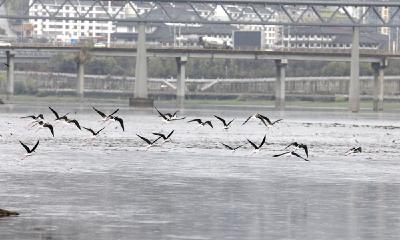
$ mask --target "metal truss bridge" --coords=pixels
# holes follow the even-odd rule
[[[359,27],[395,27],[400,26],[400,1],[396,0],[288,0],[156,0],[112,0],[108,1],[96,0],[28,0],[27,6],[23,11],[1,14],[0,18],[17,19],[39,19],[93,21],[131,22],[144,23],[170,23],[193,24],[227,24],[250,25],[283,25],[306,26],[336,26]],[[68,6],[72,6],[74,13],[69,15],[62,12]],[[0,6],[13,2],[15,0],[0,0]],[[120,13],[130,12],[122,17]],[[96,17],[92,14],[95,9]],[[37,11],[38,7],[42,11]]]

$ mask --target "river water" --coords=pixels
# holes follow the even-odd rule
[[[0,219],[1,239],[264,239],[400,239],[400,127],[399,114],[351,114],[340,112],[299,111],[285,112],[263,112],[273,119],[284,118],[276,127],[268,129],[252,120],[242,127],[241,123],[253,111],[187,110],[183,114],[189,119],[199,117],[213,121],[214,129],[180,121],[164,125],[154,112],[123,109],[117,114],[125,119],[126,132],[122,131],[116,123],[109,124],[101,135],[93,139],[89,133],[64,124],[55,124],[55,138],[46,130],[35,131],[27,127],[29,120],[18,118],[27,114],[43,112],[49,121],[53,122],[53,116],[45,107],[25,108],[17,106],[13,108],[2,108],[0,115],[0,208],[19,211],[21,216]],[[98,129],[102,127],[99,116],[87,107],[65,107],[55,107],[62,113],[71,112],[69,116],[78,119],[81,125]],[[310,151],[309,162],[294,158],[272,158],[293,140],[308,144]],[[168,132],[175,129],[171,143],[159,144],[145,152],[145,145],[135,134],[152,138],[151,133],[157,131]],[[234,146],[246,143],[246,138],[259,143],[265,133],[267,143],[260,152],[253,154],[249,143],[234,153],[224,148],[220,142]],[[40,139],[36,154],[20,161],[24,150],[17,140],[21,140],[31,146]],[[231,129],[225,131],[212,114],[235,119]],[[344,152],[354,146],[362,146],[363,153],[344,156]],[[113,108],[103,107],[104,111],[111,112]]]

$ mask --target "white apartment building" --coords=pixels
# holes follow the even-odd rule
[[[38,38],[42,37],[55,40],[59,42],[70,43],[84,39],[96,39],[99,41],[110,41],[110,36],[115,30],[115,25],[110,21],[91,21],[69,20],[29,19],[29,21],[33,26],[33,36]],[[91,6],[91,3],[86,1],[71,0],[72,5],[67,3],[57,14],[57,16],[64,17],[79,17],[78,13],[82,15],[87,13],[86,16],[90,18],[103,17],[107,14],[102,6],[95,6],[88,12]],[[62,0],[43,0],[35,2],[28,13],[33,16],[47,16],[49,12],[54,13],[66,1]],[[111,5],[111,1],[103,7],[112,15],[118,13],[117,18],[125,18],[125,10],[119,11],[121,7]],[[30,5],[32,1],[30,0]]]

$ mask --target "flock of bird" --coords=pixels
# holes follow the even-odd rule
[[[99,135],[106,127],[105,126],[97,130],[87,127],[81,126],[79,122],[75,119],[68,117],[69,113],[62,115],[49,106],[50,111],[54,114],[55,118],[53,124],[46,122],[43,114],[25,116],[20,118],[31,118],[32,120],[29,125],[30,128],[36,128],[36,131],[47,128],[53,137],[55,136],[54,129],[54,123],[60,123],[71,125],[80,130],[83,129],[91,133],[93,138]],[[295,157],[305,161],[309,161],[309,147],[305,144],[296,142],[292,142],[282,149],[281,153],[273,155],[273,157],[282,157],[280,156]],[[173,130],[167,134],[157,132],[151,133],[156,136],[153,140],[137,134],[135,135],[147,144],[145,151],[156,144],[161,138],[163,142],[162,141],[161,145],[167,142],[170,142],[175,130]],[[122,130],[125,131],[124,120],[120,117],[116,115],[119,109],[117,109],[108,115],[94,107],[91,108],[101,117],[101,123],[104,124],[114,122],[118,122]],[[257,113],[248,117],[241,125],[243,126],[252,119],[254,119],[258,121],[266,127],[272,127],[283,120],[283,119],[272,121],[266,116]],[[165,124],[176,121],[181,121],[186,119],[186,117],[178,117],[178,111],[171,113],[162,113],[159,109],[155,108],[159,116]],[[187,123],[197,123],[199,127],[207,127],[214,128],[213,122],[209,120],[205,121],[199,118],[188,120]],[[264,146],[266,139],[266,135],[264,135],[260,143],[258,144],[248,139],[246,143],[250,144],[255,149],[251,154],[257,153]],[[31,149],[21,141],[19,141],[26,151],[26,154],[21,158],[23,159],[29,156],[35,152],[39,144],[39,139]],[[222,124],[224,129],[227,130],[231,127],[232,123],[235,119],[228,121],[216,115],[213,116]],[[221,142],[220,144],[230,151],[234,152],[245,145],[232,146]],[[360,146],[349,149],[345,154],[346,155],[363,152]]]

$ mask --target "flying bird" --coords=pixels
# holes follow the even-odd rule
[[[309,161],[308,159],[303,157],[299,154],[293,151],[289,151],[279,154],[273,155],[273,157],[287,156],[290,157],[294,156],[304,160],[305,161]]]
[[[107,115],[94,107],[92,107],[94,111],[95,111],[103,118],[102,121],[105,122],[111,119],[111,117],[119,111],[119,109],[117,109],[113,112],[111,114]]]
[[[44,118],[43,114],[40,114],[36,116],[34,115],[32,115],[21,117],[21,119],[27,118],[31,118],[35,120],[40,120],[38,119],[44,120]]]
[[[170,142],[171,140],[170,138],[174,132],[174,130],[172,130],[167,136],[161,133],[154,133],[152,134],[160,137],[164,140],[163,144],[167,142]]]
[[[39,140],[38,140],[34,147],[31,150],[27,145],[26,146],[23,142],[19,141],[22,146],[23,146],[27,153],[24,156],[21,160],[22,160],[27,157],[33,154],[38,146],[39,144]]]
[[[224,129],[227,129],[225,130],[229,129],[230,125],[234,120],[235,119],[233,119],[227,123],[226,120],[218,116],[214,115],[214,117],[221,121],[223,123],[224,127]]]
[[[247,140],[253,147],[254,149],[253,154],[259,151],[260,149],[264,144],[266,139],[266,135],[264,135],[264,137],[262,141],[259,145],[257,145],[248,139]]]
[[[268,117],[261,115],[260,114],[260,119],[264,125],[268,127],[271,126],[272,126],[279,122],[283,120],[284,119],[280,119],[273,121],[271,121]]]
[[[362,152],[362,148],[360,147],[354,147],[350,149],[345,153],[345,156],[355,153],[360,153]]]
[[[60,116],[53,108],[49,107],[49,108],[55,116],[57,118],[54,120],[59,121],[63,121],[61,120],[65,121],[67,120],[67,116],[69,113],[66,114],[60,117]]]
[[[152,141],[144,137],[137,134],[136,135],[148,144],[145,150],[146,151],[156,143],[161,137],[159,137]]]
[[[208,121],[210,120],[204,122],[200,119],[193,119],[189,121],[188,122],[188,123],[192,122],[196,122],[200,125],[198,126],[202,126],[209,125],[212,129],[213,127],[213,126],[211,122],[212,121]]]
[[[285,150],[292,146],[298,149],[302,148],[305,152],[308,159],[308,149],[307,145],[303,144],[300,144],[296,142],[294,142],[290,144],[283,149]]]
[[[157,111],[161,118],[163,118],[163,122],[166,123],[168,123],[174,121],[181,120],[185,119],[185,117],[179,118],[177,118],[177,115],[176,115],[178,111],[177,110],[174,114],[166,113],[168,114],[164,114],[155,107],[156,111]]]
[[[262,121],[264,120],[262,120],[265,116],[262,115],[258,113],[256,113],[252,115],[247,118],[242,124],[242,126],[246,124],[250,119],[258,119]]]
[[[222,145],[226,148],[234,152],[238,149],[244,146],[245,145],[240,145],[236,147],[232,147],[228,145],[221,142]]]
[[[52,125],[49,123],[47,123],[43,121],[40,120],[36,122],[31,126],[33,127],[39,125],[40,128],[37,131],[41,129],[42,128],[48,128],[50,131],[53,137],[54,137],[54,130],[53,125]]]
[[[79,122],[77,120],[73,119],[66,118],[65,121],[65,122],[69,124],[74,124],[80,131],[81,129]]]
[[[117,116],[110,116],[110,120],[115,121],[119,123],[123,131],[125,131],[124,128],[124,123],[123,119]]]
[[[104,127],[97,131],[92,130],[94,129],[84,127],[83,128],[91,133],[92,133],[93,137],[97,136],[101,131],[105,129],[105,127]]]

